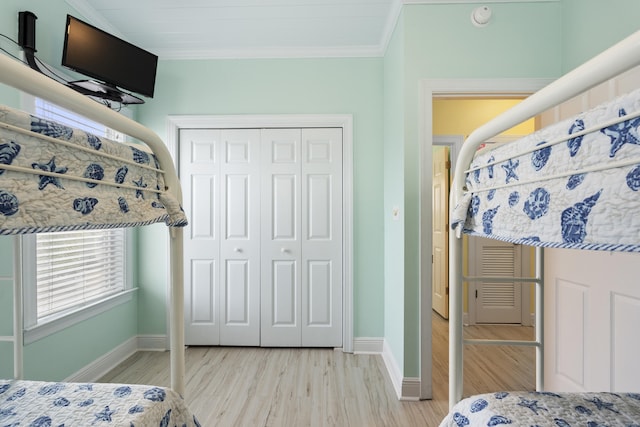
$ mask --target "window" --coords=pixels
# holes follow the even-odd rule
[[[59,313],[83,306],[125,290],[125,254],[124,233],[122,229],[116,230],[88,230],[37,234],[36,239],[36,266],[37,312],[38,321]]]
[[[27,330],[24,341],[29,342],[96,314],[100,309],[107,309],[125,299],[130,298],[127,262],[129,232],[124,229],[105,229],[43,233],[22,236],[23,273],[25,300],[25,326]],[[124,141],[124,135],[40,99],[35,99],[35,115],[77,128],[114,140]]]

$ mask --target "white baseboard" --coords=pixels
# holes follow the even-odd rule
[[[389,374],[394,388],[399,399],[403,398],[402,397],[402,373],[395,359],[391,350],[388,345],[386,339],[383,343],[383,348],[382,357],[386,367]]]
[[[380,338],[354,338],[353,345],[353,350],[354,354],[381,354],[383,351],[384,343],[384,339]]]
[[[65,379],[68,382],[95,382],[125,360],[134,354],[138,351],[162,351],[166,350],[166,335],[146,335],[132,337],[114,349],[91,363]]]
[[[140,351],[167,351],[167,335],[144,335],[137,337],[138,349]]]
[[[404,401],[415,401],[420,400],[420,378],[415,378],[403,377],[400,369],[385,339],[383,343],[382,357],[399,400]]]
[[[419,401],[420,397],[421,385],[420,378],[415,377],[413,378],[409,377],[405,377],[402,382],[402,391],[401,395],[399,399],[402,401]]]

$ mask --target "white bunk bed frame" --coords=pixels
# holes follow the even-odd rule
[[[172,157],[160,137],[149,129],[138,123],[77,92],[5,55],[0,55],[0,82],[19,90],[46,100],[96,121],[145,143],[152,150],[165,174],[166,191],[170,193],[182,204],[181,189]],[[185,374],[183,279],[183,229],[176,227],[170,227],[170,293],[168,297],[170,301],[170,354],[171,388],[184,397],[185,387],[184,378]],[[14,379],[23,379],[23,320],[22,289],[20,280],[14,280],[14,325],[13,336],[0,338],[0,340],[13,342],[14,352]]]
[[[449,333],[449,408],[462,399],[463,389],[463,348],[465,344],[534,346],[536,350],[536,391],[544,391],[543,375],[544,371],[543,288],[543,249],[536,246],[536,264],[534,277],[522,278],[464,277],[462,273],[462,241],[460,231],[462,227],[458,227],[456,231],[449,233],[449,254],[450,258],[449,277],[450,282],[449,309],[450,316]],[[465,175],[479,146],[487,140],[563,102],[640,64],[640,31],[638,31],[532,95],[514,107],[478,128],[469,135],[462,147],[456,165],[450,196],[451,213],[465,192]],[[489,340],[464,340],[463,335],[463,284],[464,280],[477,281],[535,283],[536,294],[535,301],[535,339],[531,341]]]

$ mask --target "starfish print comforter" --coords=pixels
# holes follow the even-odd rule
[[[568,393],[538,392],[497,392],[472,396],[457,403],[441,423],[439,427],[490,426],[551,426],[555,427],[600,426],[619,426],[630,427],[640,425],[640,393],[600,393],[590,392]]]
[[[452,214],[452,229],[461,228],[465,233],[526,245],[599,250],[640,252],[640,217],[637,213],[640,205],[640,89],[568,119],[554,124],[513,142],[491,150],[485,149],[478,152],[469,169],[466,180],[467,191]]]
[[[145,150],[141,144],[121,144],[92,134],[0,105],[0,234],[15,234],[138,226],[161,222],[171,226],[184,226],[188,222],[179,202],[165,190],[163,174],[154,155]]]
[[[199,423],[178,394],[167,388],[144,385],[131,385],[104,383],[69,383],[16,380],[0,380],[0,426],[87,426],[166,427],[171,426],[200,427]]]

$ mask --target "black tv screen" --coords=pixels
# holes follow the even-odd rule
[[[153,98],[158,57],[151,53],[67,14],[67,23],[63,50],[62,65],[111,86],[130,91]]]

